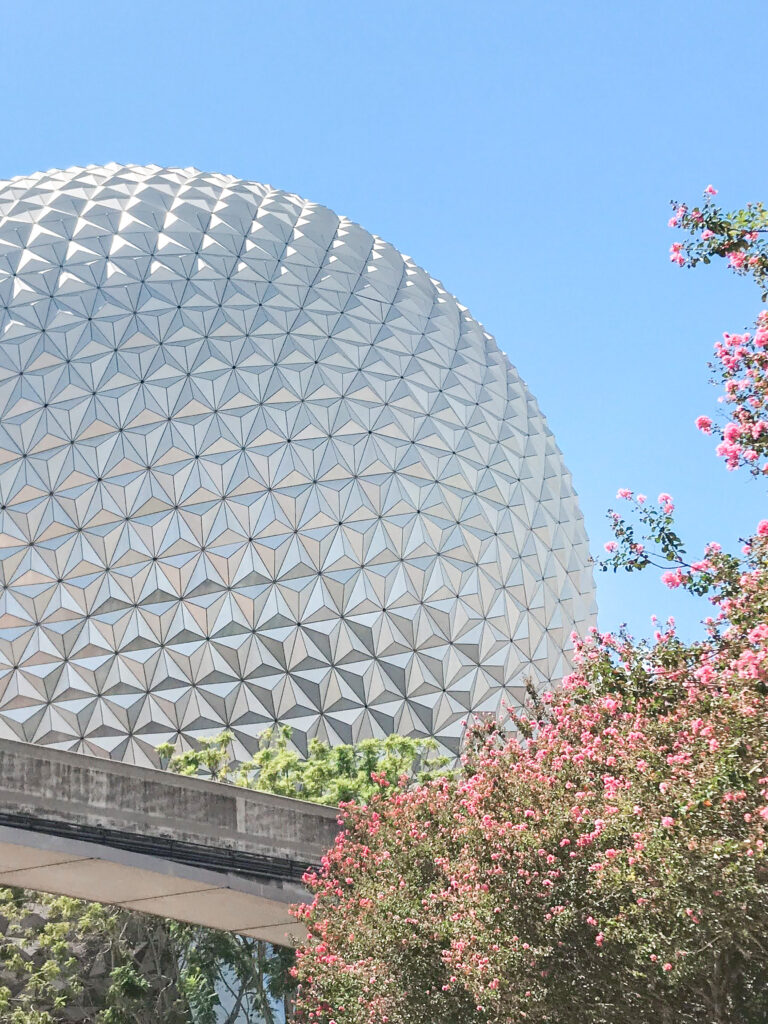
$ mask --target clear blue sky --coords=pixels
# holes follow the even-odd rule
[[[71,165],[115,161],[194,166],[267,182],[326,204],[395,244],[438,278],[491,330],[536,394],[573,472],[595,551],[607,537],[603,514],[619,486],[674,494],[692,551],[711,538],[732,546],[766,512],[765,492],[742,473],[728,474],[693,427],[694,417],[717,407],[705,364],[720,332],[744,328],[760,308],[758,291],[718,267],[687,273],[669,265],[668,199],[694,199],[712,181],[726,205],[767,197],[764,66],[758,47],[768,16],[765,0],[649,0],[645,3],[452,0],[306,0],[295,2],[164,0],[34,2],[4,5],[0,37],[0,76],[3,100],[0,177]],[[650,579],[598,578],[602,627],[624,622],[645,633],[650,613],[675,614],[689,632],[700,611],[690,598],[665,591],[655,572]]]

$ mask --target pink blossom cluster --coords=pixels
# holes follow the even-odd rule
[[[724,333],[722,341],[715,344],[715,352],[721,380],[724,385],[723,401],[732,407],[731,418],[719,432],[721,439],[715,451],[724,459],[729,470],[745,464],[754,472],[765,472],[768,449],[768,310],[764,310],[759,315],[754,333],[734,334]],[[703,416],[697,419],[697,426],[703,433],[710,434],[714,431],[711,419]]]
[[[670,248],[670,261],[680,266],[684,266],[686,261],[683,252],[683,243],[679,242],[674,242]]]
[[[631,489],[625,488],[620,488],[617,493],[617,498],[622,500],[635,501],[638,505],[642,506],[646,504],[648,500],[647,496],[641,493],[635,495]],[[674,510],[674,505],[672,497],[666,491],[659,494],[657,501],[659,505],[666,514],[671,514]]]
[[[668,227],[673,228],[686,227],[690,224],[697,226],[704,224],[704,214],[698,207],[690,211],[687,204],[678,204],[672,216],[668,221]],[[680,266],[686,265],[685,242],[676,242],[671,245],[670,252],[670,261]],[[705,203],[710,203],[712,199],[718,192],[709,184],[704,191]],[[704,227],[701,232],[701,240],[706,241],[714,237],[714,232]]]
[[[751,276],[762,290],[764,302],[768,297],[768,211],[762,203],[749,203],[741,210],[727,212],[714,204],[713,199],[718,192],[709,185],[704,193],[704,203],[691,209],[685,204],[676,204],[673,215],[668,222],[669,226],[687,232],[689,236],[685,241],[675,241],[670,248],[670,260],[679,266],[694,267],[702,262],[710,263],[714,257],[724,258],[732,272],[742,276]]]

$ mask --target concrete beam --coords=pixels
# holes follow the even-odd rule
[[[301,934],[288,912],[289,905],[306,898],[300,875],[333,844],[337,830],[336,809],[143,767],[2,739],[0,743],[0,883],[84,898],[239,933],[281,944],[293,944]]]

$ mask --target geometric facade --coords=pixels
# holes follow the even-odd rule
[[[266,186],[197,170],[111,165],[45,173],[0,183],[0,735],[146,764],[167,738],[183,745],[230,727],[239,757],[254,750],[257,734],[276,721],[289,723],[300,749],[315,734],[334,743],[394,732],[435,736],[451,751],[458,749],[464,718],[520,697],[527,679],[546,684],[568,671],[569,634],[593,623],[594,592],[585,531],[570,477],[535,400],[490,335],[432,278],[395,249],[331,210]]]

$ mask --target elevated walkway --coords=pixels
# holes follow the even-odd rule
[[[105,903],[234,932],[282,944],[293,944],[301,933],[287,908],[307,897],[300,878],[332,846],[338,830],[336,809],[297,800],[256,792],[230,785],[0,738],[0,885],[23,887]]]

